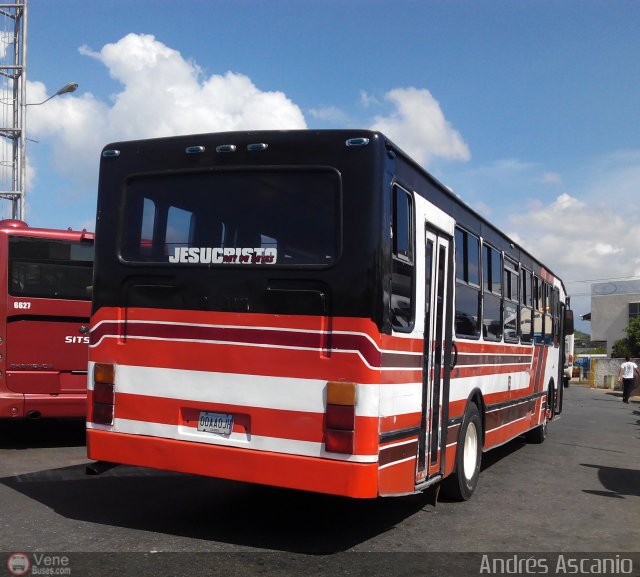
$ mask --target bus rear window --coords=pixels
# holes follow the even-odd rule
[[[9,294],[16,297],[24,297],[91,300],[93,256],[93,242],[78,242],[15,236],[10,236],[9,241]]]
[[[171,265],[240,265],[268,266],[279,265],[332,265],[337,258],[340,248],[341,224],[341,192],[340,177],[337,171],[328,168],[314,169],[289,168],[285,169],[267,169],[262,168],[134,177],[127,182],[125,194],[125,209],[123,213],[120,256],[124,261],[160,263]]]

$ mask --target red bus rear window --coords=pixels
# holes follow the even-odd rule
[[[94,243],[85,241],[78,242],[63,240],[56,240],[16,236],[10,236],[9,241],[9,294],[16,297],[25,297],[90,300],[91,294]]]

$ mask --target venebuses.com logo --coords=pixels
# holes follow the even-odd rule
[[[42,553],[34,553],[30,554],[22,553],[14,553],[8,556],[6,565],[10,575],[18,577],[28,575],[67,576],[71,575],[70,561],[68,556],[64,555],[54,555]]]
[[[7,561],[7,567],[11,575],[18,576],[26,575],[29,571],[31,564],[28,555],[23,553],[15,553],[10,555]]]

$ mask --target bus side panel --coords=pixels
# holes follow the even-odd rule
[[[543,423],[548,383],[556,368],[557,348],[541,345],[523,345],[457,340],[459,353],[457,366],[453,369],[450,393],[450,409],[447,440],[446,476],[453,471],[458,437],[469,398],[475,394],[479,394],[482,402],[481,410],[484,429],[484,452],[500,445]]]
[[[418,435],[421,419],[422,372],[421,368],[423,353],[423,339],[410,336],[399,337],[382,335],[382,345],[384,349],[397,348],[401,346],[412,354],[410,365],[402,371],[383,371],[381,377],[383,384],[380,391],[380,441],[379,464],[379,494],[383,496],[400,495],[414,492],[418,449]]]
[[[404,445],[399,447],[405,458],[389,466],[381,465],[379,475],[379,492],[380,496],[404,495],[415,492],[415,483],[416,457],[418,446],[417,435],[414,439],[409,441]],[[398,450],[398,445],[394,449]]]

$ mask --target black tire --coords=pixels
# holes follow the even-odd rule
[[[469,401],[463,420],[458,440],[454,473],[443,481],[442,488],[444,495],[455,500],[466,501],[472,496],[478,481],[482,458],[482,425],[478,408],[475,403]]]
[[[539,444],[543,443],[547,436],[548,423],[553,417],[555,413],[555,397],[553,385],[551,383],[548,390],[545,411],[545,417],[543,423],[526,433],[525,437],[527,441],[532,444]]]

